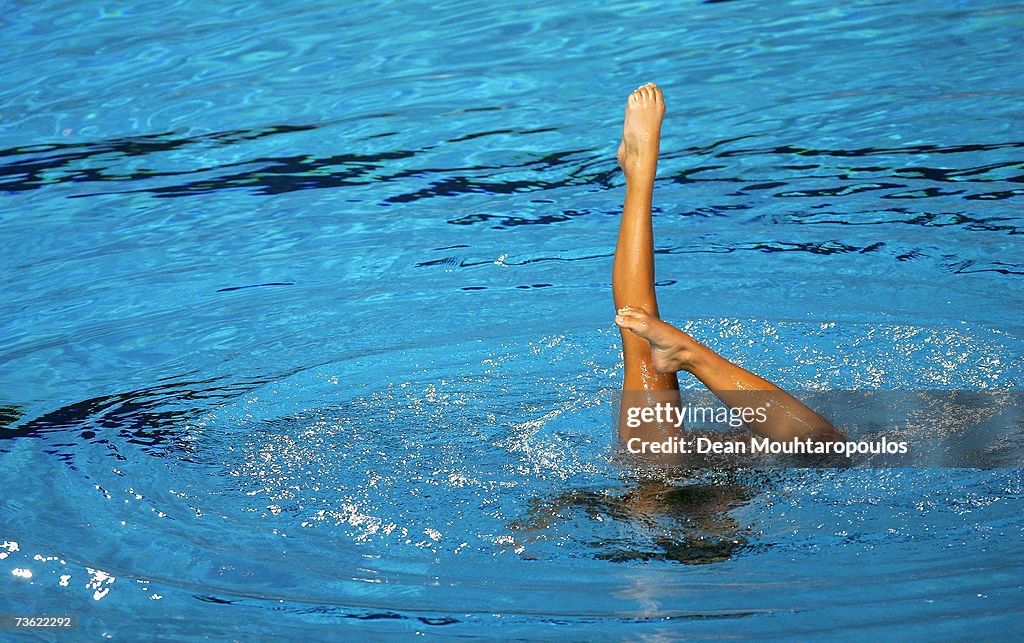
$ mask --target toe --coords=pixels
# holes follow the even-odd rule
[[[615,316],[615,322],[618,326],[634,331],[644,326],[644,323],[641,317],[626,313],[628,314],[620,314]]]
[[[620,314],[626,314],[636,316],[640,316],[648,314],[643,309],[631,306],[622,306],[617,312]]]
[[[642,333],[649,325],[649,315],[641,309],[627,306],[619,309],[616,314],[615,321],[617,325],[637,333]]]

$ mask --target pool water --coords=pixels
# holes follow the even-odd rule
[[[544,2],[513,10],[478,0],[278,4],[270,2],[43,2],[7,6],[0,55],[0,528],[0,613],[75,614],[82,637],[392,636],[414,634],[576,639],[741,636],[1007,638],[1024,627],[1024,476],[1021,468],[771,469],[664,473],[640,468],[615,454],[610,407],[622,373],[610,291],[611,259],[624,186],[614,158],[627,92],[651,79],[663,87],[668,105],[654,216],[661,314],[729,357],[793,390],[1009,390],[1024,385],[1022,65],[1024,7],[1010,1]],[[1024,462],[1023,425],[1005,425],[1005,449]]]

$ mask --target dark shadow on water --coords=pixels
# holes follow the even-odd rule
[[[139,445],[146,454],[159,457],[172,456],[188,461],[202,458],[188,438],[188,422],[209,411],[212,404],[229,401],[262,384],[264,380],[229,382],[216,379],[167,382],[136,390],[89,398],[64,405],[33,418],[25,419],[21,410],[11,405],[0,405],[0,452],[10,451],[5,446],[7,440],[26,438],[47,438],[47,451],[66,461],[72,461],[78,441],[106,445],[108,456],[123,460],[119,445],[128,444]]]
[[[146,193],[159,198],[186,197],[235,189],[262,195],[349,186],[378,186],[382,195],[374,201],[381,206],[471,194],[498,195],[546,191],[571,186],[614,187],[620,179],[611,154],[597,149],[557,149],[486,165],[397,167],[394,161],[408,160],[444,146],[467,144],[486,150],[489,136],[527,136],[553,131],[557,128],[499,129],[473,132],[413,149],[387,149],[366,153],[343,153],[320,157],[297,150],[286,156],[257,156],[237,162],[203,165],[172,172],[125,166],[124,159],[141,159],[173,151],[240,145],[250,141],[320,129],[330,123],[277,125],[182,136],[171,132],[78,143],[49,143],[0,149],[0,191],[15,193],[66,183],[114,183],[110,190],[68,195],[74,199],[106,194]],[[1024,142],[946,145],[920,144],[901,147],[823,148],[789,145],[737,148],[744,136],[662,152],[666,164],[683,160],[688,167],[665,173],[662,180],[682,184],[723,182],[737,185],[733,197],[753,196],[786,199],[806,206],[809,200],[830,200],[870,193],[884,199],[934,199],[954,196],[966,200],[1003,200],[1023,196],[1024,158],[1007,156],[1024,147]],[[538,218],[507,213],[475,213],[454,218],[450,224],[508,228],[524,225],[565,223],[581,213],[563,209],[561,214],[543,214]],[[777,157],[758,162],[762,170],[752,174],[732,158]],[[751,207],[750,203],[726,203],[710,206],[721,213]],[[934,156],[936,162],[926,165],[921,160]]]
[[[22,418],[24,414],[20,408],[12,405],[0,404],[0,430],[1,431],[12,425]],[[0,435],[4,434],[0,432]]]

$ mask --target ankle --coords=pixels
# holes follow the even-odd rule
[[[653,190],[656,172],[656,167],[652,165],[637,163],[628,164],[623,168],[626,181],[626,185],[628,189],[646,190],[649,191]]]
[[[674,358],[679,365],[679,369],[689,373],[694,374],[702,369],[707,363],[709,349],[687,335],[687,341],[683,342],[675,349]]]

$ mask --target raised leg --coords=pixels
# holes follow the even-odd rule
[[[632,93],[627,100],[622,139],[617,156],[626,178],[626,192],[613,267],[613,295],[616,309],[630,307],[641,310],[656,318],[658,309],[655,292],[653,235],[651,207],[660,141],[660,130],[665,111],[665,105],[661,90],[649,82]],[[623,328],[622,333],[624,372],[622,412],[629,406],[667,404],[679,407],[678,382],[674,372],[658,372],[655,368],[650,344],[643,338]],[[682,434],[682,428],[655,423],[643,423],[639,426],[629,427],[620,414],[619,435],[624,441],[634,437],[648,439],[663,439],[672,434]]]

